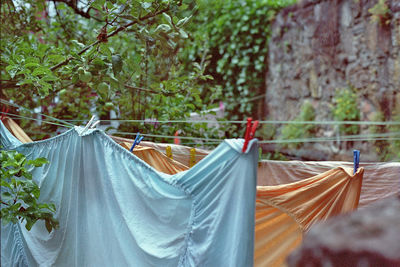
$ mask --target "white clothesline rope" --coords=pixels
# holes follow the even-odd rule
[[[358,135],[350,135],[330,137],[319,137],[311,138],[289,139],[267,140],[261,140],[260,143],[268,144],[291,143],[324,142],[332,142],[339,141],[343,142],[352,141],[364,141],[387,140],[397,140],[400,136],[400,132],[390,132],[388,133],[382,133]],[[69,128],[73,127],[75,125],[66,121],[47,115],[35,112],[27,108],[22,107],[18,105],[2,99],[0,99],[0,102],[4,104],[13,106],[50,119],[55,120],[65,124],[60,124],[45,120],[32,118],[20,115],[3,112],[0,113],[19,118],[27,119]],[[312,121],[260,121],[260,123],[287,123],[310,124],[358,124],[381,125],[400,125],[400,122],[371,122],[349,121],[326,121],[322,122]],[[174,136],[150,134],[141,134],[151,138],[158,138],[190,140],[198,140],[203,142],[199,143],[200,145],[205,144],[217,144],[223,141],[224,139],[178,136]],[[177,120],[167,121],[137,120],[101,120],[104,121],[121,121],[132,122],[155,123],[247,123],[247,121],[201,121],[181,121]],[[136,135],[136,133],[124,132],[115,132],[112,134],[129,135]],[[69,120],[72,121],[87,121],[85,120]]]
[[[291,121],[269,120],[260,120],[259,123],[262,124],[302,124],[325,125],[379,125],[383,126],[396,125],[400,125],[400,121]],[[246,124],[248,121],[230,120],[162,120],[150,119],[140,120],[118,119],[111,119],[107,120],[100,120],[103,122],[119,122],[142,123],[150,124],[161,123],[187,123],[194,124],[207,123],[230,124]],[[2,99],[0,99],[1,103],[19,108],[30,112],[34,114],[40,115],[60,122],[71,126],[75,125],[69,122],[86,122],[89,120],[62,120],[51,116],[36,112],[32,110],[10,102]]]

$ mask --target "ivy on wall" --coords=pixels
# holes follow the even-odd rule
[[[199,9],[193,18],[196,22],[197,28],[192,30],[192,37],[198,41],[197,46],[190,47],[186,52],[189,59],[195,59],[196,51],[200,48],[206,46],[210,56],[210,64],[206,71],[214,77],[213,85],[221,85],[223,94],[223,99],[229,119],[242,119],[254,113],[254,102],[252,98],[263,93],[265,89],[265,78],[268,43],[271,31],[270,26],[277,12],[282,8],[297,1],[294,0],[278,1],[267,0],[223,1],[213,1],[203,0],[198,2]],[[206,88],[203,93],[203,98],[213,93]]]

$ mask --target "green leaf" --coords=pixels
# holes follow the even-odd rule
[[[56,64],[61,62],[65,60],[65,57],[61,55],[56,55],[52,54],[54,55],[50,55],[49,54],[48,59],[51,63]]]
[[[11,193],[6,191],[4,192],[2,192],[2,197],[7,197],[5,198],[11,197]],[[8,186],[7,187],[11,188],[11,186],[9,186],[9,184],[4,182],[5,181],[1,181],[2,183],[1,185],[3,186],[3,182],[8,185]]]
[[[75,40],[71,40],[71,44],[72,43],[76,45],[80,48],[84,48],[86,46],[84,44],[79,42],[80,41]]]
[[[50,90],[51,90],[51,85],[43,80],[41,80],[40,79],[39,84],[42,86],[38,88],[38,89],[40,96],[42,96],[43,97],[48,95]]]
[[[11,189],[12,188],[10,184],[4,180],[2,178],[1,181],[1,185],[2,187],[6,187]]]
[[[156,32],[160,31],[169,32],[171,30],[171,26],[170,26],[167,24],[160,24],[160,26],[159,24],[155,30]]]
[[[166,13],[162,13],[163,16],[168,23],[172,26],[172,21],[171,17],[167,14]]]
[[[32,74],[33,76],[37,76],[51,73],[50,69],[46,67],[40,66],[41,67],[37,67],[36,70],[35,68]]]
[[[123,63],[122,59],[120,55],[113,55],[112,58],[112,67],[114,75],[117,76],[122,70]]]
[[[14,78],[16,73],[18,72],[19,68],[17,65],[10,65],[5,68],[6,70],[9,74],[12,79]]]
[[[179,29],[180,36],[185,39],[188,38],[188,34],[182,29]]]
[[[107,56],[107,57],[111,57],[112,55],[112,53],[110,49],[109,48],[108,44],[103,43],[101,44],[100,45],[100,49],[101,53]]]
[[[29,160],[27,163],[27,164],[32,165],[36,167],[39,167],[43,165],[44,164],[48,164],[49,162],[46,158],[40,157],[42,158],[38,158],[33,160]]]
[[[150,2],[142,2],[141,5],[143,8],[143,9],[148,10],[152,5],[152,3]]]
[[[42,80],[47,82],[50,81],[55,81],[59,79],[55,76],[53,75],[45,75],[42,79]]]
[[[38,63],[30,62],[32,63],[28,63],[24,65],[25,68],[34,67],[38,67],[41,65]]]
[[[180,27],[185,25],[189,20],[192,16],[188,16],[190,17],[186,17],[180,20],[176,23],[176,26]]]
[[[29,231],[30,231],[32,227],[37,220],[32,220],[31,218],[27,217],[26,220],[25,228]]]

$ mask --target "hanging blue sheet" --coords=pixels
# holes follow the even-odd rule
[[[46,157],[51,163],[33,170],[34,179],[41,188],[40,201],[55,203],[57,208],[56,217],[60,223],[60,228],[48,234],[43,222],[37,222],[29,233],[22,224],[2,226],[1,239],[1,266],[164,266],[253,266],[254,222],[257,165],[258,157],[256,140],[252,140],[246,153],[242,153],[243,140],[225,140],[210,154],[189,170],[173,175],[168,175],[158,172],[128,151],[118,145],[100,130],[89,130],[82,136],[78,136],[83,128],[77,127],[51,139],[22,145],[0,124],[1,144],[8,149],[14,149],[25,154],[29,158]]]

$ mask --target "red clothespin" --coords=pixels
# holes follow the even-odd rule
[[[257,127],[259,123],[259,121],[257,120],[252,123],[252,118],[250,117],[251,118],[247,118],[247,122],[245,136],[245,141],[243,147],[242,152],[245,152],[247,148],[249,141],[254,138],[255,132]]]
[[[180,143],[180,138],[178,137],[181,131],[179,130],[177,130],[174,135],[175,136],[174,140],[174,144],[175,144],[179,145]]]
[[[6,112],[7,114],[9,110],[9,107],[5,108],[7,107],[5,106],[2,107],[2,113],[0,118],[2,122],[3,120],[6,116]]]

